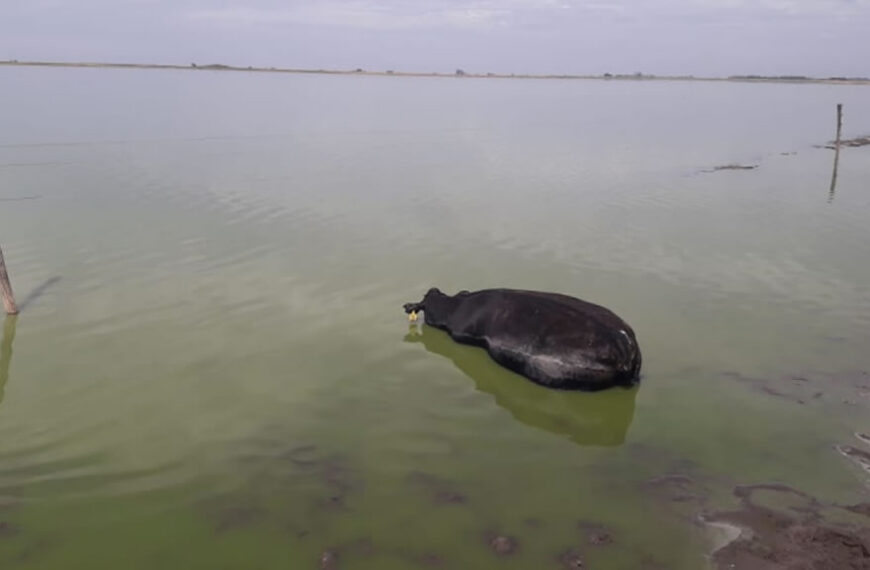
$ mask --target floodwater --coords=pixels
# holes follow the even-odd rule
[[[833,152],[813,147],[833,138],[836,103],[845,103],[844,136],[870,133],[870,89],[858,86],[707,83],[440,79],[231,73],[0,68],[0,240],[22,313],[4,322],[0,363],[0,568],[18,569],[573,568],[579,555],[589,568],[699,569],[720,537],[698,515],[732,504],[735,485],[781,482],[833,505],[867,501],[870,473],[836,446],[870,450],[854,433],[870,433],[870,148],[842,149],[836,191],[830,197]],[[480,349],[454,344],[437,329],[410,327],[400,305],[419,300],[431,285],[448,292],[492,286],[560,291],[608,306],[634,326],[645,358],[640,387],[587,394],[548,391],[496,366]],[[759,168],[702,172],[731,162]]]

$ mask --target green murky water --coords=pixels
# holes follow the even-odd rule
[[[844,149],[835,195],[829,198],[832,153],[812,147],[831,138],[835,102],[846,103],[845,134],[870,132],[866,87],[672,83],[487,81],[5,68],[0,73],[0,240],[23,313],[4,324],[0,375],[0,568],[15,569],[186,568],[561,568],[560,556],[574,548],[591,568],[703,569],[714,538],[696,521],[699,511],[727,505],[736,484],[781,482],[831,502],[867,501],[868,473],[835,450],[835,444],[863,445],[852,434],[870,430],[870,190],[870,149]],[[641,387],[587,395],[547,391],[497,367],[478,349],[453,344],[439,330],[409,329],[400,304],[418,300],[430,285],[449,291],[501,286],[557,290],[611,307],[635,328],[645,357]],[[500,534],[518,541],[515,553],[498,557],[487,543]],[[759,164],[754,171],[699,172],[719,164]],[[613,543],[590,545],[587,529],[604,527]]]

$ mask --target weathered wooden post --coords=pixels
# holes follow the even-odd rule
[[[18,308],[15,302],[12,288],[10,283],[1,248],[0,251],[0,296],[7,314],[13,315],[18,313]]]
[[[835,193],[838,170],[838,166],[841,143],[842,113],[843,103],[837,103],[837,123],[835,144],[834,148],[835,152],[833,171],[828,201],[829,203],[833,201]]]
[[[0,402],[2,402],[4,395],[5,387],[8,381],[10,364],[12,355],[12,346],[15,336],[17,316],[11,315],[6,315],[3,325],[2,338],[0,338]]]
[[[842,112],[843,104],[838,102],[837,107],[837,124],[836,137],[835,148],[838,152],[840,148],[841,139],[842,119]]]

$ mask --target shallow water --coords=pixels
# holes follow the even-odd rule
[[[560,568],[560,555],[576,548],[590,568],[703,568],[716,536],[697,522],[698,512],[729,503],[734,485],[781,482],[835,504],[867,500],[869,474],[835,445],[866,446],[852,434],[870,431],[867,341],[870,335],[870,149],[843,149],[835,195],[829,198],[832,152],[814,147],[832,137],[835,102],[845,103],[845,135],[870,133],[868,88],[818,85],[425,79],[224,73],[0,68],[0,239],[22,312],[3,326],[0,374],[0,568],[132,568],[379,568]],[[644,376],[639,388],[590,394],[550,392],[497,367],[481,350],[454,344],[439,330],[409,328],[400,305],[418,300],[431,285],[447,291],[503,286],[561,291],[608,306],[632,323],[644,354]],[[498,534],[518,540],[516,552],[499,557],[488,544]],[[605,527],[612,544],[589,544],[589,525]],[[759,164],[755,171],[700,172],[728,163]]]

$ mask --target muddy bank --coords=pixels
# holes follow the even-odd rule
[[[700,171],[703,173],[710,173],[724,171],[738,171],[755,170],[760,166],[757,164],[751,164],[747,165],[739,164],[723,164],[725,165],[720,165],[707,169]]]
[[[680,514],[706,530],[711,546],[710,562],[718,570],[870,570],[870,503],[843,505],[829,503],[789,486],[777,483],[735,486],[733,492],[738,506],[728,510],[712,507],[710,490],[697,479],[684,474],[674,473],[650,479],[643,484],[647,494],[657,502],[662,513]]]
[[[870,453],[866,450],[847,444],[841,444],[836,446],[836,449],[845,457],[851,460],[859,467],[869,474],[870,474]]]
[[[735,538],[714,552],[711,559],[719,570],[870,570],[870,516],[864,524],[832,524],[822,516],[819,501],[797,490],[780,485],[756,485],[736,488],[734,494],[740,498],[740,507],[734,510],[701,516],[710,525],[732,527]],[[781,495],[785,500],[799,505],[781,509],[759,504],[754,496],[760,491]],[[863,505],[845,508],[861,515]]]
[[[866,146],[870,146],[870,136],[864,136],[862,137],[857,137],[852,139],[840,140],[840,147],[847,147],[856,148]],[[832,149],[836,149],[836,141],[831,141],[823,148]]]

